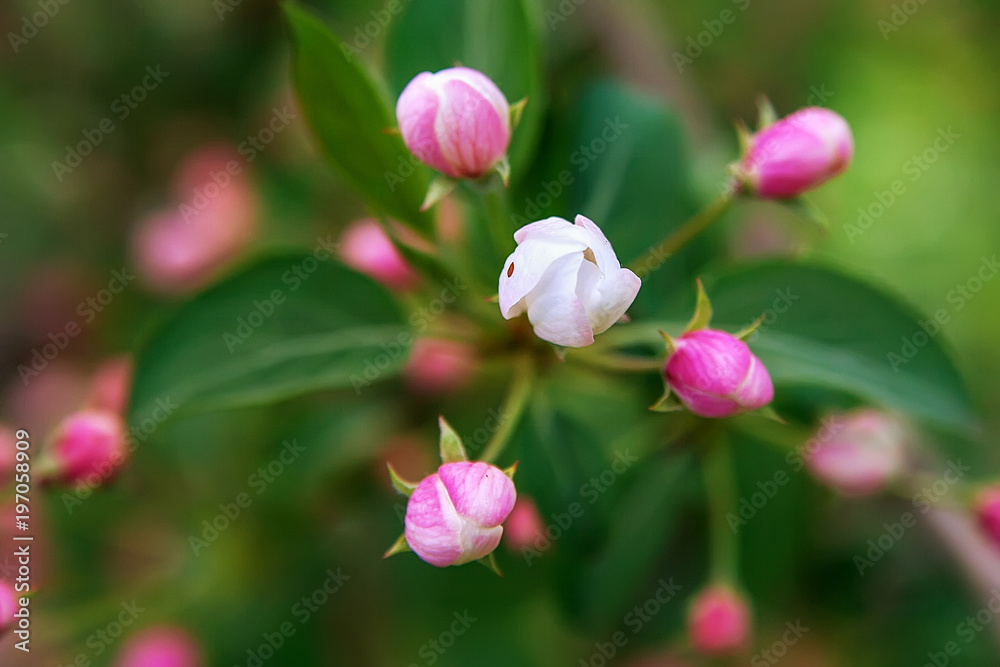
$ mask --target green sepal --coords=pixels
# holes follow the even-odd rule
[[[761,315],[748,326],[733,334],[734,337],[744,342],[749,341],[756,334],[757,330],[764,321],[767,315]]]
[[[527,96],[510,106],[510,116],[509,114],[511,133],[515,130],[519,124],[523,115],[526,106],[529,100]]]
[[[408,497],[411,495],[416,488],[418,484],[404,480],[403,478],[399,476],[390,463],[387,463],[387,467],[392,485],[399,493]]]
[[[509,467],[503,470],[504,474],[513,481],[519,462],[516,462]]]
[[[497,563],[495,556],[495,552],[491,552],[489,555],[476,561],[486,567],[498,576],[502,577],[504,576]]]
[[[792,199],[786,201],[786,206],[800,217],[813,224],[820,232],[824,236],[829,235],[830,225],[829,220],[823,211],[807,198],[802,196]]]
[[[778,414],[771,405],[767,405],[759,409],[751,412],[751,413],[778,423],[784,425],[788,422]]]
[[[773,105],[766,96],[762,95],[757,98],[758,116],[758,131],[762,130],[776,122],[778,117]]]
[[[511,167],[508,157],[504,156],[495,166],[494,168],[499,175],[505,188],[509,186]]]
[[[438,176],[432,180],[429,186],[425,197],[421,205],[420,210],[422,212],[426,211],[452,192],[458,184],[457,181],[445,176]]]
[[[680,411],[686,408],[676,395],[671,391],[669,387],[665,387],[664,395],[655,403],[649,407],[649,411],[659,412],[663,413]]]
[[[676,349],[676,345],[674,341],[670,335],[660,329],[658,332],[663,340],[665,345],[666,351],[666,358],[668,358],[674,353]]]
[[[744,121],[741,119],[735,122],[735,127],[737,134],[741,156],[746,155],[751,146],[753,133],[749,130]],[[730,167],[730,172],[739,177],[738,163],[733,163]]]
[[[401,534],[397,540],[393,544],[383,555],[383,559],[385,559],[400,553],[403,553],[412,551],[405,538],[405,534]]]
[[[468,457],[463,445],[460,437],[446,421],[443,416],[439,416],[440,434],[440,454],[442,463],[450,463],[468,461]]]
[[[695,312],[684,330],[685,333],[690,331],[704,329],[709,326],[712,316],[712,307],[700,279],[696,279],[697,289],[697,299]]]

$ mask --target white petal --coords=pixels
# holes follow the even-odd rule
[[[587,277],[587,268],[583,267],[577,293],[584,306],[594,334],[603,333],[622,317],[633,302],[641,286],[641,281],[636,274],[627,269],[617,269],[597,282]]]
[[[537,237],[533,236],[520,244],[505,262],[499,278],[498,290],[501,313],[505,319],[510,319],[519,315],[525,311],[524,297],[534,289],[553,262],[569,254],[583,252],[587,247],[585,243],[557,236],[541,235]],[[572,226],[567,222],[563,221],[567,228]]]
[[[588,246],[594,252],[596,261],[602,272],[606,275],[615,270],[621,268],[619,261],[610,243],[601,230],[594,222],[582,215],[576,215],[574,226],[586,240]]]
[[[552,263],[536,287],[527,295],[528,317],[537,336],[552,343],[569,347],[583,347],[593,343],[593,332],[584,305],[576,295],[577,278],[582,264],[587,262],[583,258],[583,252],[578,252],[561,258]]]

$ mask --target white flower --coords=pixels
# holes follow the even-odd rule
[[[544,340],[567,347],[583,347],[593,343],[595,334],[603,333],[622,317],[637,295],[642,282],[632,271],[622,268],[613,249],[598,226],[582,215],[578,215],[574,224],[561,218],[553,217],[526,225],[513,234],[518,246],[507,259],[499,279],[499,303],[503,317],[508,320],[526,312],[536,334]]]

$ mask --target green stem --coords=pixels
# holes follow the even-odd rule
[[[709,448],[703,462],[703,471],[708,499],[711,551],[711,565],[712,577],[716,582],[734,586],[738,578],[739,548],[737,535],[730,526],[726,516],[736,513],[737,507],[736,489],[731,449],[727,436],[723,433],[718,433],[709,444]]]
[[[498,176],[494,178],[483,192],[483,199],[493,244],[496,251],[499,262],[503,262],[514,248],[513,232],[506,199],[506,191]]]
[[[727,189],[707,206],[669,234],[666,238],[638,259],[630,263],[628,267],[641,277],[645,277],[664,264],[669,257],[675,254],[696,236],[720,217],[731,205],[735,199],[735,190]]]
[[[535,374],[533,362],[529,355],[518,356],[514,364],[514,375],[512,384],[500,412],[501,416],[499,427],[490,440],[479,460],[488,463],[493,463],[502,454],[528,403],[532,392]]]
[[[582,363],[599,368],[629,372],[643,372],[660,371],[663,367],[665,362],[662,358],[658,359],[628,355],[612,354],[575,354],[567,357]]]

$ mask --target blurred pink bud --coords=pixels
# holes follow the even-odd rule
[[[124,356],[107,361],[100,365],[94,374],[91,384],[89,397],[87,402],[88,406],[124,414],[127,407],[131,384],[133,367],[130,357]]]
[[[51,459],[55,469],[55,477],[65,484],[85,484],[89,486],[97,486],[109,480],[125,462],[128,452],[125,440],[125,425],[121,416],[107,410],[84,410],[68,416],[58,428],[52,443]]]
[[[713,418],[726,417],[760,408],[768,404],[773,399],[773,386],[767,370],[745,343],[732,335],[719,330],[701,329],[687,332],[675,340],[675,350],[667,360],[665,374],[668,385],[690,411],[700,416]]]
[[[470,379],[476,363],[476,353],[473,345],[445,339],[421,338],[414,343],[404,373],[407,383],[414,389],[422,393],[447,393],[458,389],[466,385]]]
[[[0,424],[0,489],[13,480],[13,474],[15,469],[16,457],[16,448],[17,438],[15,432],[4,424]]]
[[[417,75],[404,89],[397,102],[396,114],[403,140],[411,152],[424,163],[452,178],[479,178],[487,173],[504,158],[511,138],[510,109],[506,99],[495,83],[482,73],[469,68],[455,67],[433,74],[426,72]]]
[[[178,188],[187,194],[179,206],[153,214],[139,222],[132,239],[133,260],[139,274],[151,287],[165,293],[176,293],[194,290],[204,285],[241,252],[255,235],[256,197],[244,173],[245,167],[241,161],[196,153],[181,169]]]
[[[115,664],[116,667],[202,667],[205,663],[200,645],[188,632],[180,628],[169,626],[155,626],[144,630],[127,640]]]
[[[16,625],[16,613],[19,607],[16,592],[13,585],[5,580],[0,579],[0,639]]]
[[[502,525],[514,506],[516,495],[514,484],[499,468],[482,462],[463,462],[445,463],[433,474],[421,481],[409,499],[405,520],[405,538],[411,549],[425,562],[438,567],[464,564],[484,557],[494,551],[500,541],[503,531]]]
[[[1000,486],[991,486],[980,491],[977,495],[973,505],[977,520],[980,528],[995,545],[1000,547]]]
[[[689,641],[694,650],[704,655],[731,655],[740,653],[749,646],[751,622],[749,608],[742,596],[724,586],[716,585],[705,589],[698,594],[690,607],[687,620]]]
[[[738,166],[739,173],[752,193],[763,198],[793,198],[821,184],[845,171],[853,156],[854,146],[850,128],[845,119],[835,112],[820,107],[810,107],[796,112],[772,124],[751,137],[749,147]]]
[[[532,222],[513,234],[518,246],[505,262],[498,282],[499,306],[504,319],[510,319],[526,312],[536,335],[545,341],[568,347],[584,347],[594,343],[594,336],[604,332],[621,319],[634,300],[642,283],[635,273],[621,266],[612,246],[598,226],[586,217],[577,214],[574,223],[558,217]]]
[[[818,480],[847,496],[865,496],[880,491],[888,481],[902,470],[905,460],[905,447],[908,436],[905,426],[896,418],[875,410],[863,409],[830,418],[813,438],[804,456],[807,467]]]
[[[535,504],[530,498],[521,497],[516,500],[513,509],[504,524],[505,542],[510,549],[517,551],[536,548],[539,543],[545,541],[546,526]]]
[[[364,274],[394,290],[404,291],[416,288],[420,278],[407,262],[378,222],[372,219],[362,219],[354,222],[345,229],[340,238],[340,255],[343,262],[348,266],[359,272]]]

